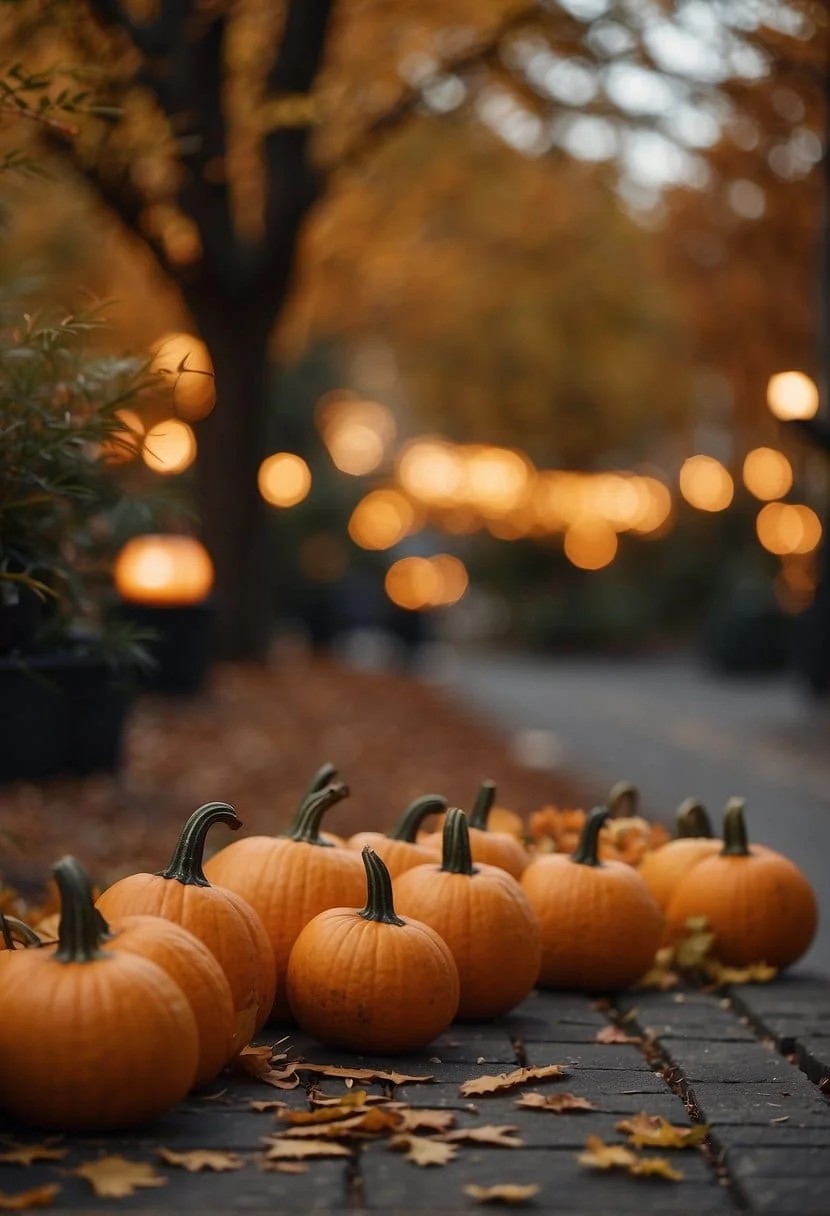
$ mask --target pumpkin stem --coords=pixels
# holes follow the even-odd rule
[[[415,843],[417,832],[425,818],[432,813],[444,811],[447,805],[446,800],[441,796],[429,794],[412,801],[387,834],[389,839],[410,843]]]
[[[569,859],[574,863],[591,866],[599,866],[603,864],[599,858],[598,851],[600,832],[610,815],[608,807],[599,807],[593,809],[586,818],[577,846]]]
[[[472,876],[478,872],[473,863],[471,854],[469,832],[467,818],[460,808],[451,808],[447,812],[443,827],[442,848],[442,860],[441,871]]]
[[[608,795],[607,804],[610,815],[614,817],[633,817],[638,814],[639,806],[639,789],[629,781],[620,781],[613,786]]]
[[[0,913],[0,932],[7,950],[15,950],[17,942],[27,948],[37,948],[42,946],[41,939],[35,931],[21,920],[13,916],[8,916]]]
[[[469,827],[486,830],[490,812],[496,798],[496,784],[491,780],[487,779],[481,783],[469,817]]]
[[[745,799],[734,797],[729,799],[724,812],[723,823],[723,832],[724,846],[721,852],[721,856],[750,856],[750,849],[744,815]]]
[[[361,852],[367,879],[367,901],[365,907],[357,913],[365,920],[393,925],[402,926],[406,923],[396,915],[393,903],[392,881],[387,868],[382,860],[369,846],[365,846]]]
[[[91,962],[108,956],[101,948],[102,939],[101,918],[94,905],[92,886],[89,877],[75,858],[67,855],[55,864],[53,872],[61,899],[61,908],[57,949],[53,956],[57,961],[66,963]]]
[[[344,782],[334,782],[306,798],[301,805],[289,830],[283,837],[296,841],[309,843],[322,847],[332,847],[330,842],[320,839],[319,830],[323,815],[330,807],[349,795],[349,787]]]
[[[184,884],[206,887],[210,885],[203,872],[204,849],[207,833],[214,824],[222,822],[237,831],[242,825],[233,807],[223,802],[211,802],[200,807],[190,816],[181,831],[168,867],[159,873],[160,877],[176,880]]]
[[[704,806],[696,800],[691,798],[684,801],[678,809],[676,817],[677,838],[712,838],[713,834],[710,818]]]
[[[325,762],[318,769],[312,778],[300,802],[300,807],[315,794],[319,792],[334,781],[338,775],[337,770],[334,765],[329,762]]]

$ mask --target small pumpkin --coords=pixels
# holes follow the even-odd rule
[[[383,861],[394,880],[411,868],[439,860],[440,854],[434,849],[416,842],[417,833],[424,819],[431,814],[446,809],[446,799],[436,795],[424,795],[411,803],[386,835],[378,832],[362,832],[354,835],[346,842],[350,849],[361,851],[366,846],[370,846]]]
[[[675,893],[681,879],[700,861],[717,853],[721,847],[721,842],[712,838],[711,822],[704,807],[693,799],[688,799],[677,809],[677,837],[644,856],[639,867],[639,872],[664,913]]]
[[[364,1053],[396,1053],[422,1049],[448,1026],[456,1012],[460,994],[457,968],[447,944],[430,926],[397,915],[393,903],[391,878],[382,860],[367,846],[362,851],[367,900],[364,908],[331,908],[314,917],[299,934],[289,957],[286,986],[291,1007],[300,1027],[324,1045]]]
[[[139,956],[107,950],[100,918],[95,911],[88,877],[74,858],[65,857],[53,868],[62,901],[58,947],[0,952],[0,1107],[19,1123],[67,1132],[106,1131],[144,1123],[171,1108],[187,1094],[195,1079],[199,1047],[197,1026],[187,998],[172,978],[156,964]]]
[[[537,981],[541,959],[541,941],[537,919],[518,881],[500,867],[473,862],[466,817],[461,809],[453,808],[447,811],[443,831],[443,852],[440,862],[412,868],[395,882],[395,898],[399,913],[430,925],[449,946],[458,968],[460,991],[457,1019],[484,1020],[504,1014],[526,997]]]
[[[530,863],[522,878],[522,887],[539,921],[542,943],[541,986],[597,991],[612,991],[632,984],[649,969],[662,939],[663,919],[660,909],[637,870],[624,862],[599,859],[599,833],[609,817],[608,808],[596,808],[587,816],[578,846],[572,855],[553,853],[541,855]]]
[[[264,924],[277,983],[276,999],[271,1014],[272,1020],[279,1022],[291,1021],[291,1013],[285,990],[285,978],[289,955],[299,933],[312,918],[327,908],[358,903],[363,896],[364,876],[360,858],[347,849],[331,845],[320,837],[320,825],[325,811],[350,793],[344,784],[336,782],[303,798],[290,828],[284,835],[275,837],[253,836],[232,843],[212,857],[204,869],[210,879],[242,897],[255,909]]]
[[[791,860],[766,847],[749,844],[744,815],[744,799],[732,798],[724,811],[723,844],[716,854],[699,861],[681,881],[667,907],[669,934],[681,938],[689,918],[704,917],[715,938],[712,950],[720,962],[739,967],[762,962],[775,967],[785,967],[797,961],[811,945],[819,921],[816,896],[807,878]]]
[[[246,1042],[266,1021],[274,1000],[275,979],[269,942],[261,921],[251,906],[233,892],[210,884],[203,870],[204,845],[208,831],[217,823],[224,823],[235,831],[242,825],[234,810],[228,803],[214,802],[203,805],[192,814],[182,829],[168,867],[158,874],[140,873],[121,879],[102,893],[97,902],[98,909],[107,921],[114,922],[133,915],[155,915],[171,920],[188,930],[214,954],[227,978],[231,991],[237,1023],[237,1035]]]
[[[474,861],[497,866],[505,870],[518,880],[531,859],[523,846],[511,833],[489,830],[489,817],[495,801],[496,787],[492,780],[484,780],[480,786],[469,817],[468,825],[471,853]],[[442,833],[437,832],[421,842],[440,853],[442,846]]]

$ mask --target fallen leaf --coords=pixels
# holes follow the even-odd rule
[[[233,1171],[243,1168],[245,1164],[244,1159],[233,1153],[207,1150],[196,1150],[181,1153],[161,1147],[157,1153],[167,1164],[182,1168],[189,1172],[194,1173],[206,1170],[217,1172]]]
[[[623,1029],[613,1024],[610,1024],[596,1033],[595,1042],[606,1045],[619,1044],[640,1044],[642,1040],[640,1037],[628,1035]]]
[[[637,1159],[633,1165],[629,1167],[628,1172],[635,1176],[657,1176],[669,1181],[678,1182],[683,1180],[684,1176],[683,1172],[674,1168],[666,1158],[660,1157],[642,1157]]]
[[[0,1210],[13,1211],[50,1207],[61,1189],[56,1183],[42,1186],[11,1194],[0,1192]]]
[[[518,1206],[534,1198],[540,1192],[540,1186],[533,1184],[524,1185],[508,1184],[498,1184],[490,1186],[481,1186],[474,1184],[468,1184],[463,1189],[464,1193],[482,1204],[495,1203]]]
[[[299,1087],[300,1082],[294,1062],[287,1063],[278,1069],[273,1068],[273,1063],[285,1060],[286,1053],[274,1053],[273,1047],[263,1046],[247,1046],[234,1059],[232,1063],[237,1070],[242,1071],[264,1083],[280,1089],[289,1090]]]
[[[350,1156],[350,1149],[329,1140],[320,1140],[292,1139],[277,1137],[268,1140],[265,1155],[266,1161],[286,1160],[321,1157],[335,1157]]]
[[[339,1118],[354,1115],[355,1110],[363,1107],[366,1095],[364,1091],[356,1091],[346,1095],[335,1104],[322,1105],[311,1111],[286,1108],[279,1118],[283,1121],[292,1125],[309,1125],[330,1123]]]
[[[271,1112],[286,1109],[286,1103],[278,1100],[253,1100],[249,1102],[249,1109],[256,1112]]]
[[[405,1132],[411,1132],[421,1130],[440,1132],[446,1131],[453,1126],[455,1119],[454,1112],[447,1110],[436,1110],[405,1108],[398,1111],[400,1131]]]
[[[559,1065],[540,1066],[519,1068],[496,1076],[483,1076],[465,1081],[459,1088],[460,1095],[469,1096],[489,1094],[516,1087],[532,1081],[546,1079],[557,1079],[567,1075],[565,1068]]]
[[[774,979],[778,973],[776,968],[762,962],[754,963],[742,968],[731,967],[720,963],[717,959],[709,959],[706,963],[704,969],[707,976],[720,985],[730,984],[767,983]]]
[[[690,971],[699,970],[709,957],[716,936],[708,929],[708,923],[705,917],[697,917],[686,920],[684,937],[674,945],[674,964],[681,970]]]
[[[776,1117],[770,1119],[769,1121],[770,1125],[781,1124],[788,1121],[790,1117],[789,1115],[785,1115]]]
[[[518,1137],[512,1134],[519,1130],[515,1125],[486,1125],[481,1127],[461,1128],[446,1133],[440,1138],[445,1142],[455,1143],[462,1142],[477,1142],[499,1147],[512,1148],[518,1148],[523,1147],[523,1141]]]
[[[307,1173],[309,1169],[309,1165],[304,1162],[300,1162],[285,1160],[270,1161],[262,1160],[258,1162],[259,1168],[267,1172],[275,1172],[294,1175]]]
[[[228,1089],[226,1088],[211,1094],[197,1095],[198,1100],[204,1102],[218,1102],[228,1093]]]
[[[87,1180],[97,1196],[105,1198],[122,1198],[133,1194],[136,1189],[158,1187],[166,1185],[168,1179],[156,1173],[154,1167],[148,1163],[131,1161],[119,1155],[108,1155],[77,1167],[72,1173]]]
[[[661,1117],[641,1113],[617,1123],[616,1130],[627,1133],[630,1143],[637,1147],[650,1147],[683,1148],[696,1146],[706,1139],[709,1129],[707,1124],[697,1124],[687,1127],[681,1127],[673,1125]]]
[[[336,1095],[325,1095],[318,1089],[313,1087],[308,1093],[308,1099],[313,1107],[359,1106],[373,1104],[390,1104],[390,1099],[382,1094],[371,1094],[364,1090],[353,1090],[344,1094]]]
[[[655,956],[651,969],[640,978],[635,986],[639,989],[654,989],[665,991],[675,987],[680,983],[680,973],[674,969],[674,948],[670,946],[659,948]]]
[[[419,1166],[443,1166],[456,1157],[458,1151],[454,1145],[416,1135],[405,1134],[396,1136],[390,1141],[391,1147],[395,1149],[405,1150],[405,1159]]]
[[[641,1157],[623,1145],[606,1145],[598,1136],[589,1136],[586,1143],[586,1151],[579,1155],[578,1160],[580,1164],[596,1169],[605,1170],[617,1168],[622,1169],[635,1176],[657,1176],[672,1181],[681,1181],[684,1176],[681,1171],[675,1170],[666,1158],[654,1157]]]
[[[20,1144],[0,1153],[0,1163],[28,1166],[36,1161],[45,1160],[61,1160],[67,1155],[68,1149],[55,1147],[47,1144],[40,1144],[28,1145]]]
[[[343,1077],[351,1080],[378,1081],[385,1081],[395,1085],[401,1085],[407,1083],[425,1083],[434,1081],[434,1075],[408,1075],[394,1072],[365,1068],[353,1068],[315,1064],[301,1061],[294,1061],[291,1066],[298,1071],[313,1073],[331,1077]]]
[[[398,1113],[378,1107],[370,1107],[365,1111],[322,1124],[288,1126],[281,1134],[291,1138],[317,1137],[348,1138],[357,1135],[370,1135],[399,1130],[400,1124]]]
[[[519,1108],[545,1110],[559,1114],[581,1111],[593,1111],[598,1108],[588,1100],[571,1093],[544,1095],[536,1093],[522,1094],[514,1103]]]

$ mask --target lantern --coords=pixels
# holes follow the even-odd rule
[[[123,599],[133,603],[160,606],[179,606],[196,604],[206,599],[212,588],[214,575],[212,562],[203,545],[197,539],[187,536],[163,535],[145,535],[130,540],[121,550],[116,560],[114,574],[116,588]]]

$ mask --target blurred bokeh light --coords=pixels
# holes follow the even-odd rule
[[[146,434],[142,451],[142,457],[146,465],[155,472],[166,475],[181,473],[191,465],[196,457],[197,445],[194,433],[188,424],[176,418],[168,418],[152,427]]]
[[[311,489],[312,479],[309,467],[303,458],[293,453],[285,452],[278,452],[265,459],[260,466],[258,473],[258,487],[263,499],[271,505],[282,508],[292,507],[305,499]]]

